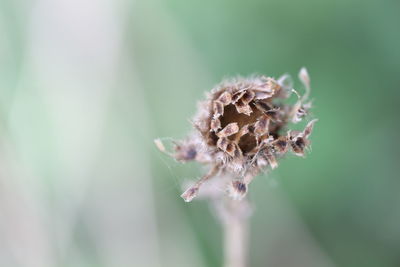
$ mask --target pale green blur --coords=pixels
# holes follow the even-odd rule
[[[312,81],[313,116],[319,119],[312,135],[312,150],[305,159],[290,156],[281,161],[278,169],[255,180],[250,187],[250,198],[255,209],[251,224],[250,266],[285,267],[296,266],[391,267],[400,266],[400,177],[399,172],[400,28],[400,2],[392,0],[374,1],[273,1],[251,0],[247,1],[117,0],[32,0],[0,0],[0,266],[80,266],[145,266],[223,266],[222,231],[206,202],[200,200],[187,204],[179,197],[183,181],[197,179],[205,171],[196,164],[180,164],[155,149],[153,138],[180,139],[191,129],[189,120],[196,110],[196,102],[224,77],[257,73],[277,77],[287,72],[293,76],[296,89],[302,90],[296,75],[302,66],[307,67]]]

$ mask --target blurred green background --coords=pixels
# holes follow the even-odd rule
[[[0,266],[221,266],[223,257],[221,228],[204,200],[186,204],[179,198],[183,181],[197,179],[204,170],[196,164],[178,164],[155,149],[153,139],[157,137],[183,138],[190,129],[189,119],[195,113],[197,101],[204,97],[204,93],[225,77],[257,73],[276,77],[289,72],[295,79],[300,68],[306,65],[311,76],[314,104],[313,115],[319,119],[312,137],[312,151],[306,158],[286,157],[277,170],[256,179],[249,189],[255,212],[251,223],[250,266],[354,266],[371,267],[400,266],[400,182],[399,169],[400,31],[400,2],[393,0],[371,1],[271,1],[251,0],[247,1],[117,0],[31,0],[0,0]]]

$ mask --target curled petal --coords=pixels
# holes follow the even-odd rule
[[[229,92],[225,91],[224,93],[219,96],[218,101],[222,103],[222,104],[226,106],[226,105],[230,104],[232,100],[232,96]]]
[[[243,91],[240,91],[234,94],[232,98],[232,103],[235,103],[239,101],[246,92],[246,90],[241,90]]]
[[[223,137],[224,138],[219,138],[217,142],[217,147],[224,151],[226,151],[227,147],[230,142],[227,138]]]
[[[304,150],[305,148],[308,144],[308,140],[300,135],[292,140],[291,145],[293,151],[295,155],[300,156],[304,156]]]
[[[265,156],[272,169],[274,169],[278,167],[278,164],[275,157],[270,153],[266,153],[266,155]]]
[[[307,70],[304,66],[300,71],[299,74],[299,78],[305,87],[306,91],[302,98],[302,102],[306,101],[308,99],[310,92],[311,89],[310,84],[310,78]]]
[[[218,131],[221,127],[221,123],[219,119],[217,118],[213,118],[211,121],[211,126],[210,124],[211,131],[215,131],[214,132]]]
[[[221,150],[225,152],[232,157],[234,157],[237,152],[237,149],[234,143],[231,142],[228,138],[224,137],[220,138],[219,138],[217,142],[217,147],[221,149]]]
[[[318,119],[313,119],[315,120],[311,120],[306,126],[303,132],[304,137],[307,138],[311,135],[313,128],[313,127],[316,121],[317,123]]]
[[[236,109],[238,113],[242,113],[247,115],[250,116],[250,115],[252,112],[252,111],[251,107],[247,104],[243,102],[240,99],[235,105]]]
[[[223,115],[224,111],[224,104],[222,102],[218,101],[214,101],[213,104],[214,119],[215,118],[217,118]]]
[[[229,155],[233,157],[235,156],[235,152],[237,151],[236,146],[232,143],[228,143],[228,145],[226,147],[225,152],[229,154]]]
[[[273,96],[273,93],[271,92],[256,91],[255,94],[255,99],[260,100],[269,98]]]
[[[286,152],[288,147],[288,138],[285,136],[280,136],[280,137],[272,142],[272,146],[275,152],[280,153],[282,153],[281,154]]]
[[[298,75],[300,80],[306,88],[310,88],[310,79],[307,69],[304,67],[302,67],[299,73],[299,75]]]
[[[235,122],[236,123],[231,123],[224,127],[221,131],[217,133],[217,136],[221,138],[222,137],[227,137],[237,133],[239,131],[239,127],[237,123]]]
[[[269,77],[267,79],[267,87],[271,90],[273,94],[276,94],[281,88],[281,87],[277,81]]]
[[[186,190],[181,196],[184,200],[186,202],[190,202],[197,196],[199,189],[199,187],[195,185],[195,186],[192,187]]]
[[[236,135],[234,141],[237,142],[241,139],[240,138],[248,133],[249,133],[249,125],[244,125]]]
[[[254,99],[255,95],[254,91],[250,90],[247,90],[243,96],[241,97],[241,101],[246,104],[248,104]]]
[[[175,151],[174,155],[173,155],[176,160],[184,162],[195,160],[198,153],[196,146],[192,144],[180,144],[175,147]]]
[[[181,196],[184,200],[186,202],[190,202],[197,196],[200,186],[206,181],[213,177],[217,174],[219,170],[219,166],[217,165],[215,165],[211,170],[200,179],[191,187],[186,190]]]
[[[157,147],[160,151],[165,153],[166,151],[165,147],[161,140],[158,138],[154,140],[154,142]]]
[[[277,82],[281,87],[282,91],[281,89],[279,96],[282,97],[286,98],[290,96],[293,91],[292,92],[293,87],[293,83],[292,79],[290,75],[285,74],[279,78]]]
[[[260,110],[261,112],[265,113],[274,108],[268,103],[260,101],[259,101],[255,102],[255,104],[256,108]]]
[[[265,134],[268,133],[269,125],[269,120],[268,116],[261,116],[263,117],[259,118],[257,122],[255,123],[254,130],[255,135],[256,135],[260,136]]]

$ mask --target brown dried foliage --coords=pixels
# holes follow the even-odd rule
[[[210,172],[181,195],[185,201],[191,201],[197,194],[202,183],[213,176],[227,174],[231,176],[232,180],[228,188],[229,194],[235,198],[242,198],[247,192],[248,185],[253,177],[269,167],[273,169],[278,166],[277,160],[289,151],[298,156],[304,156],[305,149],[310,145],[309,137],[316,119],[311,120],[302,131],[293,131],[287,129],[289,123],[297,123],[307,116],[311,107],[311,102],[307,102],[310,88],[310,81],[307,71],[303,68],[298,75],[306,90],[302,98],[292,87],[289,76],[285,75],[277,80],[270,77],[258,76],[247,78],[236,78],[232,80],[223,82],[215,87],[207,96],[206,100],[199,103],[198,113],[193,120],[195,131],[187,139],[176,143],[175,150],[171,155],[176,159],[183,162],[195,160],[202,163],[211,165]],[[299,98],[293,106],[282,101],[290,96],[293,91]]]

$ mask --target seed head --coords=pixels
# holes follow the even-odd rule
[[[309,137],[316,119],[309,121],[302,131],[288,129],[289,123],[297,123],[306,118],[312,105],[308,100],[310,89],[310,79],[306,69],[302,68],[298,76],[306,91],[302,97],[293,89],[290,77],[286,74],[277,80],[264,76],[255,76],[248,78],[236,78],[224,81],[211,90],[206,96],[206,100],[199,103],[197,115],[193,119],[193,124],[195,131],[184,140],[175,143],[174,152],[168,153],[180,162],[197,161],[204,164],[210,165],[210,171],[181,195],[189,203],[197,194],[203,182],[217,175],[228,175],[233,178],[227,186],[228,195],[236,199],[241,199],[246,195],[249,185],[253,178],[261,172],[269,168],[273,169],[278,166],[278,159],[290,151],[296,156],[304,156],[305,151],[310,145]],[[287,104],[284,100],[290,97],[292,92],[296,93],[298,100],[293,104]],[[155,143],[159,149],[166,153],[165,147],[158,138]]]

